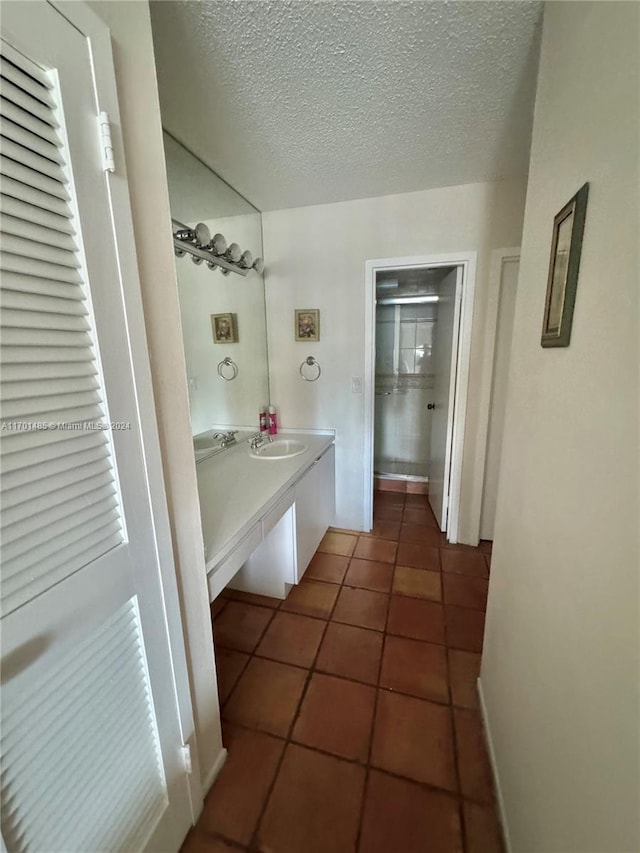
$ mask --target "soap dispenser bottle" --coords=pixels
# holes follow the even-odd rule
[[[278,433],[277,417],[276,410],[274,406],[269,406],[268,411],[268,431],[270,435],[274,435]]]
[[[259,414],[259,428],[260,432],[266,432],[268,429],[267,406],[261,406]]]

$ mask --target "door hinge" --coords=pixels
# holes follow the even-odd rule
[[[107,112],[103,111],[98,116],[98,122],[100,137],[100,141],[103,164],[103,172],[115,173],[115,166],[114,151],[112,141],[110,120]]]
[[[189,775],[192,773],[192,764],[191,749],[190,745],[187,744],[182,746],[180,750],[184,769],[185,773]]]

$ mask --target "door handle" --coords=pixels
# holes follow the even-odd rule
[[[427,409],[430,410],[434,410],[436,406],[435,403],[430,403],[427,405]]]

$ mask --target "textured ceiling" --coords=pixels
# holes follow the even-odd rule
[[[181,2],[165,0],[150,3],[164,127],[258,207],[268,210],[526,175],[527,170],[536,76],[541,3],[524,2],[439,2],[376,0],[240,0],[209,0]]]

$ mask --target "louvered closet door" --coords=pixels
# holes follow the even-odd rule
[[[102,167],[89,41],[47,3],[3,3],[2,26],[0,155],[1,189],[1,468],[3,693],[0,747],[2,762],[2,831],[7,850],[52,853],[128,850],[176,850],[190,820],[187,779],[180,761],[181,737],[163,598],[151,516],[123,296],[112,229],[107,180]],[[104,429],[112,421],[122,428]]]

